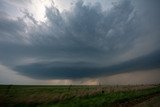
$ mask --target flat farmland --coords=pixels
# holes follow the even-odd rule
[[[57,85],[53,86],[33,85],[0,85],[0,107],[131,107],[133,106],[138,107],[145,104],[150,101],[150,106],[154,101],[159,102],[160,90],[160,85],[118,85],[114,86],[106,85],[95,85],[91,86],[83,85]],[[155,99],[156,96],[156,100],[152,101],[149,100],[151,99]],[[158,103],[157,102],[156,106],[160,104]]]

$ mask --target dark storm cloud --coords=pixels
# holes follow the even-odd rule
[[[68,12],[60,13],[59,10],[54,7],[50,8],[47,8],[46,12],[46,16],[48,19],[49,26],[46,25],[38,26],[37,31],[39,32],[31,31],[32,36],[31,40],[33,44],[47,46],[51,49],[50,46],[51,46],[53,50],[58,48],[60,51],[73,55],[77,55],[85,58],[87,57],[94,56],[100,57],[107,53],[108,56],[114,53],[117,53],[121,48],[116,47],[120,44],[122,45],[124,51],[127,48],[126,43],[128,46],[133,44],[132,43],[131,41],[135,38],[134,36],[136,32],[133,29],[136,27],[132,21],[127,19],[132,12],[133,11],[133,7],[129,1],[123,2],[118,5],[122,8],[116,7],[111,11],[109,13],[101,11],[101,7],[98,3],[94,7],[84,6],[82,0],[75,5],[74,9],[70,12]],[[47,30],[44,30],[46,26]],[[129,21],[127,23],[126,20],[128,20]],[[131,35],[129,36],[126,35]]]
[[[14,40],[15,38],[15,40],[19,38],[20,38],[21,32],[25,32],[24,31],[23,27],[24,28],[23,22],[22,24],[19,19],[18,21],[16,20],[17,21],[2,18],[0,18],[0,29],[1,27],[0,31],[0,35],[2,35],[1,38],[2,39],[7,39],[12,40],[10,39]]]
[[[128,0],[122,0],[115,5],[108,11],[103,11],[101,5],[97,3],[93,6],[84,5],[83,1],[78,1],[72,10],[60,12],[54,5],[54,3],[52,7],[46,7],[46,15],[47,21],[39,24],[38,23],[31,13],[26,10],[22,11],[24,15],[23,17],[15,19],[5,13],[2,18],[0,15],[0,51],[0,55],[1,63],[15,70],[19,73],[33,78],[44,79],[65,79],[69,78],[72,79],[88,77],[96,77],[106,74],[104,75],[114,74],[122,72],[138,70],[145,69],[152,69],[159,68],[159,52],[160,46],[157,44],[160,42],[159,19],[160,15],[158,13],[159,7],[156,5],[160,2],[156,1],[150,1],[151,3],[142,0],[133,2]],[[27,59],[36,59],[35,62],[22,62]],[[122,56],[130,52],[129,56],[124,57]],[[156,9],[151,10],[154,6]],[[134,54],[130,54],[133,50]]]
[[[19,71],[21,75],[26,75],[33,78],[40,79],[75,79],[96,77],[107,75],[111,75],[119,73],[135,71],[140,70],[148,70],[160,68],[160,59],[159,54],[160,56],[160,51],[156,51],[148,55],[136,58],[132,60],[121,63],[117,65],[113,65],[108,67],[95,67],[97,66],[93,63],[89,63],[81,62],[73,63],[55,62],[50,62],[34,63],[29,65],[19,66],[15,67],[14,70]],[[38,70],[38,74],[37,72]]]

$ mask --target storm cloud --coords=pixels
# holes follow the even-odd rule
[[[159,37],[160,31],[160,16],[159,12],[160,8],[158,4],[160,4],[159,0],[133,0],[117,0],[117,2],[113,3],[111,9],[105,10],[101,2],[96,2],[91,5],[85,3],[85,1],[79,0],[73,4],[70,10],[60,11],[52,1],[51,6],[45,7],[45,21],[38,21],[30,11],[26,9],[21,9],[20,12],[21,16],[14,17],[6,11],[2,11],[7,7],[4,5],[9,5],[18,6],[8,1],[1,1],[2,7],[0,9],[0,63],[17,72],[18,74],[36,79],[72,79],[92,78],[117,74],[121,73],[132,72],[139,70],[151,70],[160,68],[160,35]],[[17,4],[25,5],[25,2],[19,3],[17,0]],[[32,2],[28,0],[27,4],[32,4]]]
[[[105,75],[110,75],[117,74],[121,73],[134,71],[141,70],[149,70],[156,69],[160,68],[160,61],[159,54],[160,56],[160,51],[145,55],[146,56],[136,58],[119,64],[106,67],[97,67],[96,64],[91,63],[79,62],[75,63],[71,63],[65,62],[67,63],[61,62],[52,62],[34,63],[27,65],[19,66],[15,67],[16,72],[17,71],[20,71],[20,74],[29,76],[30,77],[38,79],[71,79],[90,78],[94,78],[101,77]],[[37,72],[38,70],[38,74]]]

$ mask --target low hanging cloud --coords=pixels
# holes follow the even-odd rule
[[[38,22],[32,13],[26,10],[22,11],[23,17],[16,18],[9,15],[5,12],[0,10],[1,15],[0,20],[0,63],[14,70],[20,74],[26,76],[36,79],[71,79],[92,78],[99,77],[103,75],[110,75],[127,72],[131,72],[139,70],[150,70],[160,68],[160,50],[159,52],[160,47],[158,44],[160,41],[159,32],[160,25],[159,21],[160,15],[158,11],[159,10],[158,1],[147,1],[142,0],[138,1],[120,0],[115,5],[114,3],[110,10],[105,11],[102,7],[100,3],[95,3],[92,6],[86,5],[81,0],[76,2],[71,10],[64,11],[60,12],[58,8],[57,9],[53,3],[50,7],[46,7],[45,22]]]
[[[16,72],[17,71],[20,71],[20,74],[29,76],[30,77],[38,79],[72,79],[89,78],[93,78],[100,77],[104,75],[110,75],[122,73],[126,72],[130,72],[140,70],[150,70],[160,68],[160,58],[158,58],[160,54],[160,51],[158,51],[145,56],[136,58],[132,60],[127,61],[119,64],[106,67],[97,67],[95,64],[91,63],[79,62],[75,63],[53,62],[33,63],[28,65],[24,65],[15,67]],[[38,70],[38,74],[37,72]]]

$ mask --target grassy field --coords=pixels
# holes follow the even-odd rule
[[[12,107],[14,106],[19,107],[32,107],[30,106],[36,107],[34,106],[41,107],[106,107],[112,107],[117,106],[115,107],[122,106],[133,106],[139,102],[141,102],[147,98],[149,98],[160,94],[160,85],[137,85],[111,86],[71,86],[73,85],[67,86],[33,86],[13,85],[0,85],[0,107],[7,107],[5,106]]]

